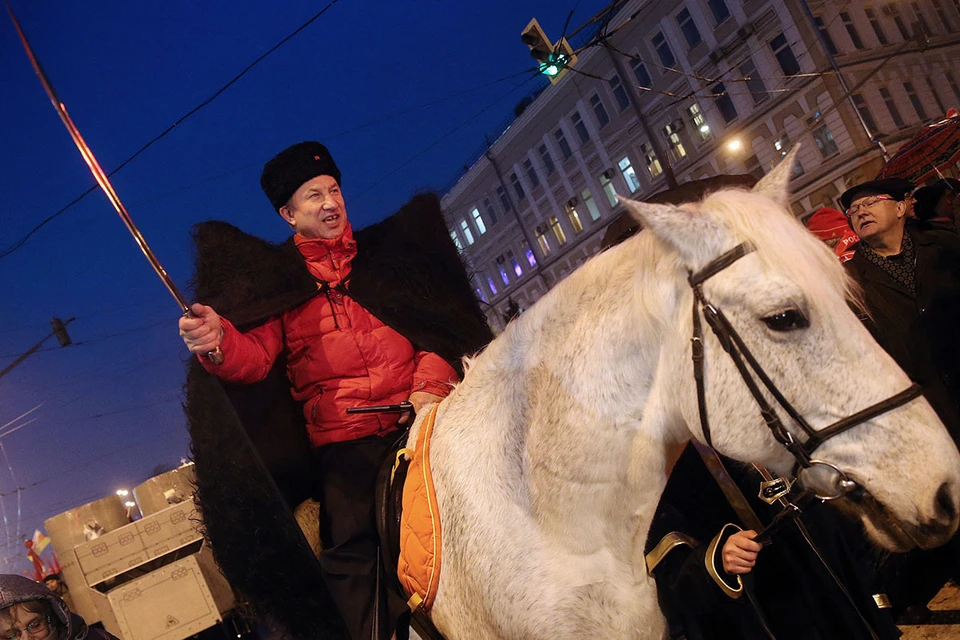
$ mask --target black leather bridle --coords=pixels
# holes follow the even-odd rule
[[[921,395],[922,391],[919,385],[913,384],[905,390],[819,430],[814,430],[784,396],[760,365],[721,310],[706,300],[702,288],[704,282],[754,250],[749,243],[741,243],[708,264],[698,272],[689,274],[688,281],[694,293],[692,352],[701,426],[706,443],[712,447],[711,431],[708,419],[705,394],[703,330],[700,318],[701,313],[724,349],[728,353],[759,408],[764,421],[776,440],[793,455],[800,470],[820,465],[831,469],[837,473],[837,494],[817,496],[824,500],[836,498],[855,489],[858,485],[849,479],[843,471],[831,463],[813,458],[814,451],[827,440],[856,426],[903,405]],[[803,442],[798,441],[785,426],[760,389],[757,380],[763,385],[778,404],[807,437]]]

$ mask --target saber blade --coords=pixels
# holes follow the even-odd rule
[[[145,256],[168,290],[177,301],[183,314],[189,313],[189,304],[161,264],[132,219],[113,187],[109,179],[69,115],[64,104],[60,99],[30,45],[8,1],[5,0],[5,4],[29,59],[47,94],[98,184],[110,201]]]

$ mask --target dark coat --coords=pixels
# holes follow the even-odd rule
[[[44,586],[23,576],[13,575],[0,575],[0,609],[5,609],[13,605],[33,600],[47,600],[56,619],[54,623],[61,632],[57,634],[52,634],[48,640],[118,640],[115,636],[101,629],[88,627],[83,618],[70,612],[65,602]]]
[[[670,624],[671,637],[692,640],[769,640],[747,595],[734,599],[721,590],[707,570],[708,546],[728,522],[745,529],[693,446],[687,446],[673,471],[659,505],[648,537],[647,551],[655,547],[666,534],[679,531],[693,539],[692,545],[675,546],[654,570],[660,604]],[[761,550],[755,568],[744,580],[745,588],[751,589],[762,613],[777,640],[830,640],[834,638],[867,639],[871,637],[857,613],[794,525],[788,524],[775,534],[772,545]],[[807,509],[801,518],[818,548],[880,638],[894,640],[899,637],[892,615],[877,608],[871,596],[882,591],[880,576],[875,568],[875,560],[858,525],[826,505],[815,505]],[[764,525],[768,524],[780,509],[779,505],[770,506],[758,499],[761,478],[751,467],[723,458],[725,466]],[[724,573],[728,585],[736,580]],[[722,546],[723,537],[717,546],[716,559]]]
[[[894,359],[911,379],[923,387],[926,396],[945,424],[956,442],[960,442],[960,323],[960,236],[944,231],[923,231],[909,230],[916,252],[916,273],[917,291],[915,296],[858,252],[844,266],[862,287],[869,317],[862,319],[877,341]]]
[[[262,614],[266,614],[298,638],[344,638],[337,611],[324,585],[318,563],[292,517],[290,510],[310,495],[309,450],[301,409],[291,398],[282,354],[265,380],[251,385],[233,385],[219,381],[192,359],[186,387],[186,406],[197,479],[197,497],[216,561],[232,586]],[[433,194],[418,196],[387,220],[354,233],[358,251],[347,287],[352,297],[378,318],[410,340],[417,348],[437,353],[462,374],[461,356],[481,350],[492,338]],[[213,307],[243,331],[297,306],[317,294],[317,286],[292,241],[277,246],[249,235],[224,222],[207,222],[194,229],[197,246],[195,289],[197,300]]]

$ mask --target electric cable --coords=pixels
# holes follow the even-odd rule
[[[111,177],[158,141],[163,138],[198,111],[212,102],[267,57],[311,24],[340,0],[331,0],[327,5],[292,32],[262,54],[206,99],[180,117],[163,131],[143,145],[106,175]],[[35,233],[45,225],[62,214],[98,188],[94,185],[56,212],[46,218],[13,245],[0,253],[0,258],[4,258],[18,249]]]

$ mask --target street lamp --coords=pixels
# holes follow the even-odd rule
[[[128,496],[130,492],[126,489],[119,489],[116,491],[116,495],[122,498]]]
[[[731,138],[726,144],[726,150],[732,153],[736,153],[740,151],[743,146],[741,140],[738,138]]]

